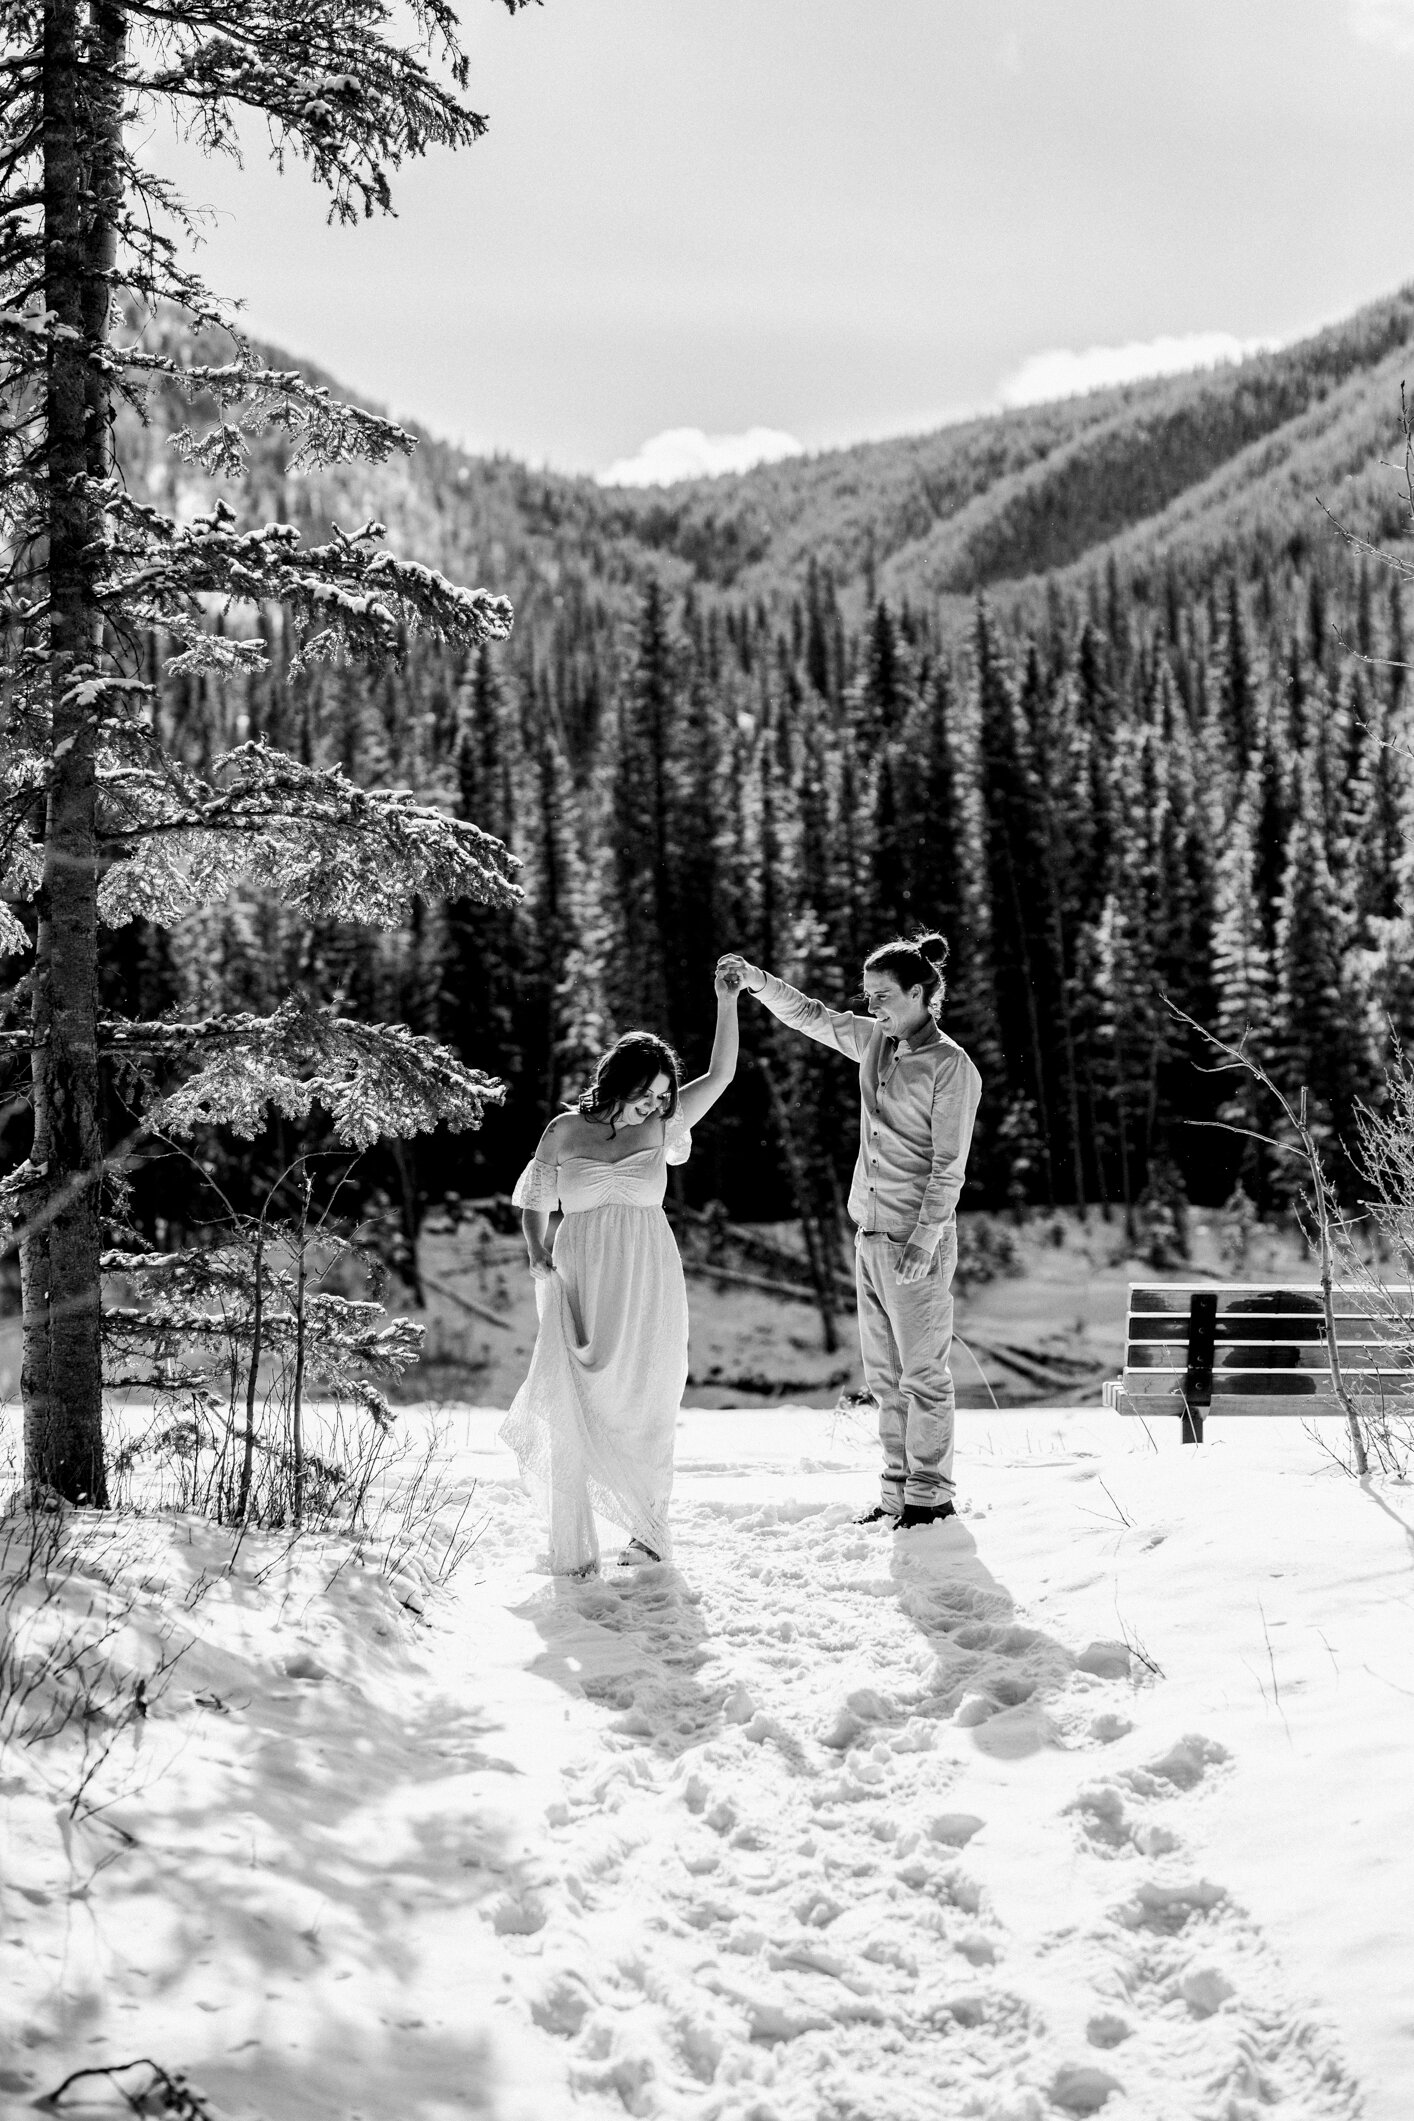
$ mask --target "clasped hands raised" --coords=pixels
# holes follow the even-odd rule
[[[736,992],[744,987],[746,991],[759,994],[766,984],[766,973],[737,953],[728,953],[719,958],[715,969],[714,986],[719,994]]]
[[[749,992],[759,994],[765,986],[767,974],[738,953],[727,953],[718,959],[714,983],[719,994],[744,988]],[[909,1241],[902,1246],[894,1268],[895,1278],[900,1285],[911,1285],[922,1281],[929,1272],[933,1257],[932,1249]]]

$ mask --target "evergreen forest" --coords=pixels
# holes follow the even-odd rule
[[[953,946],[944,1025],[976,1059],[986,1084],[965,1205],[1094,1207],[1135,1216],[1148,1203],[1289,1200],[1286,1160],[1230,1129],[1271,1122],[1168,1005],[1235,1042],[1245,1033],[1284,1086],[1305,1089],[1347,1193],[1360,1105],[1379,1102],[1396,1047],[1414,1032],[1408,873],[1414,857],[1414,734],[1399,553],[1410,507],[1399,478],[1401,378],[1414,327],[1408,292],[1282,355],[681,489],[634,495],[457,452],[427,437],[412,462],[295,477],[272,438],[253,458],[245,498],[251,521],[389,522],[404,546],[460,580],[510,594],[518,615],[511,639],[463,659],[412,638],[400,667],[374,672],[290,654],[278,605],[251,616],[212,602],[212,627],[259,626],[271,655],[267,671],[165,678],[159,699],[167,746],[199,771],[236,744],[261,740],[365,784],[406,788],[505,840],[521,862],[517,905],[412,904],[394,932],[305,919],[247,888],[168,931],[135,920],[106,934],[103,1005],[117,1017],[271,1010],[292,993],[441,1038],[508,1088],[480,1131],[381,1145],[348,1172],[346,1198],[400,1233],[406,1261],[428,1209],[507,1191],[548,1116],[581,1087],[602,1044],[633,1024],[661,1029],[696,1070],[711,1038],[713,960],[732,947],[841,1008],[852,1003],[867,948],[917,924],[941,927]],[[686,1205],[719,1200],[738,1218],[840,1214],[856,1137],[853,1072],[746,1005],[747,1068],[685,1169]],[[252,1199],[306,1142],[279,1119],[255,1142],[213,1136],[191,1166],[143,1150],[132,1165],[131,1215],[160,1244],[201,1220],[200,1164],[236,1199]],[[120,436],[128,483],[179,511],[206,505],[195,474],[169,451],[159,415]],[[122,1135],[124,1088],[114,1077],[112,1127]]]

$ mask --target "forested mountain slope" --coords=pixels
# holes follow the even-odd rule
[[[653,571],[669,589],[689,583],[769,603],[798,594],[810,564],[830,574],[845,612],[855,616],[876,593],[922,605],[1020,584],[1047,574],[1083,576],[1113,555],[1129,573],[1169,564],[1193,587],[1222,569],[1304,552],[1327,533],[1320,500],[1351,525],[1389,541],[1408,521],[1391,461],[1403,458],[1399,389],[1414,363],[1414,284],[1289,348],[1214,371],[1160,379],[936,430],[658,490],[607,489],[501,458],[472,458],[424,434],[413,461],[291,486],[275,446],[257,452],[250,504],[280,516],[380,516],[405,546],[468,581],[485,579],[517,601],[522,632],[586,597],[613,609]],[[130,436],[129,462],[148,476],[176,478],[150,444]]]
[[[1284,1082],[1305,1086],[1347,1186],[1358,1107],[1383,1096],[1391,1029],[1414,1041],[1414,723],[1402,583],[1351,551],[1319,507],[1388,540],[1402,534],[1400,384],[1414,352],[1414,289],[1296,347],[1247,363],[657,493],[616,492],[424,440],[411,460],[310,479],[289,474],[278,436],[258,446],[239,510],[320,533],[379,519],[402,550],[515,600],[513,639],[466,668],[414,641],[400,671],[290,667],[278,612],[221,617],[266,632],[271,668],[249,679],[168,681],[159,703],[172,749],[201,758],[253,736],[377,783],[411,786],[501,836],[523,860],[524,903],[512,912],[414,907],[392,934],[343,923],[296,929],[256,896],[206,910],[172,936],[131,926],[112,935],[104,970],[110,1005],[129,1014],[271,1006],[295,991],[444,1038],[511,1089],[482,1133],[369,1156],[353,1189],[395,1209],[410,1235],[429,1200],[507,1187],[557,1100],[575,1091],[605,1039],[635,1023],[663,1029],[696,1066],[710,1040],[712,959],[736,947],[843,1006],[871,943],[920,919],[952,938],[948,1025],[979,1061],[986,1087],[970,1169],[971,1201],[1109,1202],[1167,1228],[1183,1199],[1282,1198],[1287,1165],[1205,1122],[1267,1118],[1209,1073],[1165,1002],[1236,1038],[1249,1023]],[[856,1110],[846,1068],[763,1024],[752,1026],[749,1067],[685,1171],[688,1200],[723,1199],[735,1214],[836,1214],[848,1184]],[[208,498],[162,444],[178,409],[159,405],[153,426],[121,437],[127,478],[191,512]],[[292,1150],[275,1128],[268,1143],[210,1145],[229,1192],[246,1197]],[[136,1212],[153,1224],[174,1212],[170,1170],[160,1198],[135,1187]]]
[[[809,561],[830,569],[842,594],[861,584],[872,567],[881,591],[916,602],[1087,565],[1105,548],[1136,561],[1172,555],[1192,578],[1240,551],[1311,539],[1314,495],[1349,506],[1364,526],[1391,532],[1399,509],[1395,485],[1380,460],[1402,455],[1398,393],[1414,344],[1413,286],[1294,346],[1213,372],[1163,379],[945,429],[930,435],[871,445],[652,494],[617,497],[608,518],[637,540],[688,564],[698,579],[757,595],[796,587]]]

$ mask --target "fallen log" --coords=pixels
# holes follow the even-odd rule
[[[972,1350],[1012,1370],[1032,1386],[1062,1396],[1086,1390],[1102,1377],[1111,1374],[1112,1366],[1090,1365],[1087,1375],[1078,1378],[1069,1358],[1064,1358],[1070,1375],[1057,1375],[1055,1370],[1046,1366],[1042,1358],[1015,1349],[983,1342],[969,1335],[967,1346]]]
[[[712,1371],[702,1374],[689,1372],[687,1388],[750,1393],[756,1396],[782,1398],[794,1393],[833,1390],[847,1382],[851,1373],[847,1368],[831,1370],[822,1379],[778,1378],[758,1372],[729,1376]]]
[[[748,1273],[742,1270],[720,1266],[710,1261],[684,1259],[685,1273],[759,1291],[819,1308],[815,1290],[807,1284],[794,1284]],[[842,1306],[853,1308],[853,1292],[842,1287],[838,1290],[838,1299]]]
[[[675,1207],[670,1210],[670,1219],[679,1219],[693,1226],[709,1230],[749,1259],[768,1265],[809,1274],[811,1264],[806,1254],[747,1230],[727,1219],[687,1207]],[[835,1258],[827,1262],[836,1282],[847,1288],[852,1286],[852,1274]]]
[[[1013,1371],[1034,1386],[1055,1387],[1059,1382],[1054,1375],[1044,1370],[1033,1360],[1016,1352],[978,1340],[975,1336],[968,1335],[968,1345],[972,1350]]]
[[[447,1299],[477,1319],[508,1331],[512,1330],[511,1321],[490,1308],[464,1296],[443,1283],[423,1274],[422,1279],[423,1287]]]
[[[1069,1373],[1073,1376],[1088,1376],[1098,1367],[1094,1355],[1077,1356],[1049,1350],[1018,1347],[1014,1344],[998,1343],[996,1348],[1003,1356],[1016,1355],[1047,1371]]]

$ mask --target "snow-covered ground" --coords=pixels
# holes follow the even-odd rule
[[[99,1616],[137,1599],[110,1651],[121,1670],[190,1644],[91,1785],[98,1812],[70,1821],[79,1737],[9,1751],[0,1782],[0,2113],[16,2117],[72,2070],[144,2055],[187,2073],[220,2113],[282,2121],[424,2121],[658,2115],[689,2121],[1032,2121],[1102,2111],[1109,2121],[1409,2121],[1414,2099],[1414,1493],[1351,1482],[1298,1421],[1213,1421],[1201,1449],[1090,1409],[961,1416],[959,1523],[897,1537],[850,1521],[873,1494],[874,1444],[858,1418],[778,1408],[685,1413],[680,1431],[676,1563],[572,1584],[537,1570],[537,1534],[488,1410],[457,1411],[449,1441],[481,1535],[447,1593],[420,1592],[416,1565],[390,1577],[329,1542],[247,1537],[231,1567],[229,1537],[193,1520],[116,1520],[93,1531],[84,1576],[64,1588]]]

